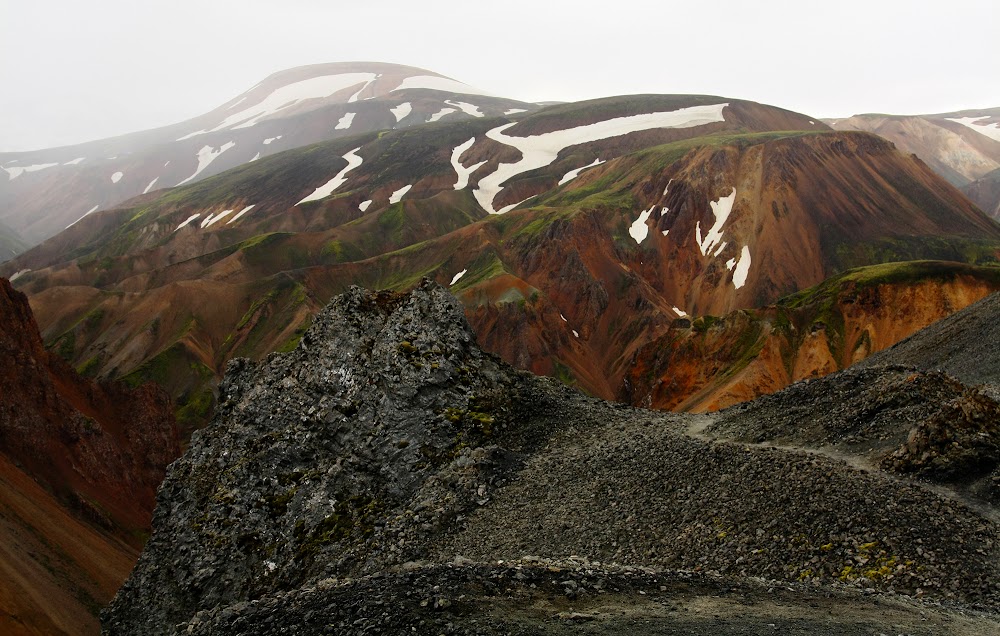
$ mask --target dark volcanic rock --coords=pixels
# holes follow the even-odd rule
[[[477,347],[455,297],[430,282],[408,295],[372,294],[356,288],[336,298],[318,317],[293,353],[271,356],[259,367],[239,358],[231,362],[220,390],[220,407],[212,425],[194,435],[190,451],[174,465],[160,491],[153,535],[133,576],[120,593],[107,618],[111,633],[158,633],[201,608],[233,602],[331,576],[373,571],[420,556],[420,535],[438,531],[486,495],[499,473],[515,459],[494,444],[493,439],[509,439],[508,424],[521,407],[519,392],[523,377]]]
[[[131,577],[103,617],[106,634],[359,633],[558,633],[567,623],[539,625],[532,594],[574,602],[613,589],[624,606],[646,593],[623,584],[621,571],[676,569],[896,591],[996,608],[1000,600],[997,526],[975,510],[907,481],[801,452],[700,439],[687,433],[711,418],[654,413],[589,399],[553,382],[517,372],[477,349],[456,299],[427,281],[407,296],[351,290],[322,311],[295,351],[271,356],[259,366],[240,359],[231,363],[220,392],[221,406],[212,425],[194,436],[190,450],[171,469],[158,497],[153,536]],[[573,561],[588,574],[549,575],[561,570],[496,572],[483,563]],[[570,624],[597,620],[564,604],[558,610]],[[626,621],[609,627],[625,633],[635,629]],[[520,611],[527,623],[503,622]]]

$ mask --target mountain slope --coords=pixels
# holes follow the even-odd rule
[[[850,267],[884,261],[932,258],[974,262],[996,260],[1000,228],[927,168],[871,134],[830,132],[806,117],[764,105],[706,96],[637,96],[557,106],[514,120],[481,119],[363,135],[283,153],[204,181],[89,217],[0,269],[21,275],[15,282],[31,295],[47,341],[65,348],[67,357],[103,376],[161,380],[182,404],[197,403],[188,413],[192,425],[212,406],[207,383],[233,355],[257,357],[294,344],[313,311],[351,284],[404,290],[425,275],[454,286],[485,346],[516,365],[572,380],[599,396],[615,397],[634,351],[666,332],[680,314],[704,315],[766,304]],[[79,318],[97,310],[102,319],[83,324]],[[208,306],[200,300],[206,296],[223,300]],[[198,374],[172,372],[196,367]]]
[[[171,126],[68,147],[0,154],[0,218],[33,244],[54,235],[82,217],[147,192],[196,181],[283,150],[370,131],[418,125],[430,121],[476,118],[533,110],[536,106],[485,94],[480,90],[420,68],[372,62],[356,62],[311,65],[278,72],[209,113]]]
[[[4,262],[25,251],[29,247],[20,237],[16,232],[6,225],[0,222],[0,262]]]
[[[969,385],[986,384],[995,388],[1000,386],[1000,365],[996,354],[997,330],[1000,319],[1000,296],[993,294],[947,318],[933,324],[866,361],[862,366],[885,365],[910,365],[921,369],[942,371]]]
[[[837,130],[859,130],[875,133],[895,143],[902,151],[915,154],[930,165],[936,172],[968,194],[980,207],[994,218],[999,218],[1000,194],[996,188],[983,184],[971,185],[1000,168],[1000,109],[982,109],[930,115],[903,116],[874,114],[858,115],[844,119],[824,121]]]
[[[168,397],[150,384],[132,391],[120,385],[98,384],[81,378],[57,356],[45,351],[25,296],[0,279],[0,505],[2,509],[0,565],[0,621],[5,633],[94,633],[97,612],[128,573],[150,521],[157,487],[168,463],[181,453]]]
[[[173,465],[161,491],[152,536],[134,572],[101,620],[108,635],[190,633],[219,634],[248,629],[270,634],[295,624],[299,633],[349,633],[363,625],[373,630],[453,631],[473,611],[490,625],[483,603],[501,617],[520,613],[532,583],[569,614],[579,604],[593,608],[595,621],[614,609],[589,606],[605,587],[623,604],[648,594],[686,595],[720,574],[738,599],[751,576],[780,581],[783,588],[804,581],[824,592],[834,583],[878,590],[909,621],[922,613],[920,607],[895,605],[899,592],[981,607],[984,629],[995,629],[1000,603],[998,529],[990,515],[908,479],[862,470],[822,455],[703,439],[689,431],[712,423],[711,417],[648,412],[586,398],[552,381],[517,372],[479,350],[457,300],[435,284],[424,281],[408,296],[351,289],[320,312],[296,349],[259,363],[232,361],[221,389],[225,400],[212,425],[196,434],[186,455]],[[421,577],[403,611],[377,591],[367,603],[357,596],[376,579],[383,591],[399,577]],[[476,610],[466,596],[448,594],[463,579],[493,599],[474,594]],[[829,634],[845,629],[853,618],[827,616]],[[560,621],[535,626],[531,633],[564,633]],[[792,601],[785,611],[797,617],[807,603]],[[844,608],[857,608],[857,597],[845,592]],[[638,587],[622,585],[630,571]],[[425,598],[425,582],[440,585]],[[849,405],[851,393],[836,398]]]
[[[874,364],[882,357],[877,353],[1000,289],[1000,268],[925,261],[872,266],[849,271],[764,308],[737,311],[719,317],[707,316],[676,320],[664,334],[649,341],[634,354],[615,399],[648,408],[690,411],[715,410],[778,391],[799,380],[821,377],[866,359]],[[949,374],[964,378],[958,366],[948,369]],[[942,338],[941,342],[954,342],[953,338]],[[955,343],[956,348],[970,343]],[[914,362],[898,360],[897,364]]]

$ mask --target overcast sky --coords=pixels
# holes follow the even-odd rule
[[[359,60],[395,62],[426,68],[503,96],[529,101],[565,101],[632,93],[703,93],[755,100],[821,117],[867,112],[926,113],[1000,106],[1000,0],[892,1],[689,0],[685,2],[622,0],[505,0],[499,3],[470,0],[142,0],[0,0],[0,150],[25,150],[80,142],[177,122],[213,109],[275,71],[312,63]]]

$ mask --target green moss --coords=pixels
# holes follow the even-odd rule
[[[99,366],[100,366],[101,360],[100,356],[93,356],[85,361],[76,368],[76,370],[81,376],[90,377],[95,376]]]
[[[292,351],[297,347],[303,336],[310,326],[312,321],[310,317],[294,331],[293,336],[287,341],[276,349],[277,352],[282,353],[286,353]]]
[[[186,398],[182,398],[180,407],[177,411],[176,416],[178,423],[185,427],[195,427],[207,421],[211,415],[215,401],[215,397],[213,392],[210,388],[205,388]]]
[[[76,345],[76,337],[74,331],[71,330],[66,332],[56,340],[52,348],[60,357],[67,361],[71,361],[74,357]]]
[[[348,539],[362,539],[373,534],[375,521],[382,516],[385,507],[377,500],[356,496],[338,500],[333,512],[312,528],[308,528],[304,520],[300,519],[296,522],[293,535],[296,547],[294,560],[301,562],[312,562],[325,547]]]
[[[557,360],[553,360],[554,370],[554,377],[564,384],[571,386],[576,386],[577,381],[571,370],[568,366]]]

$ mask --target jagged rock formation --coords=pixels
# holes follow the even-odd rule
[[[181,453],[169,397],[151,384],[134,390],[118,384],[99,384],[81,377],[60,358],[44,349],[26,297],[12,288],[7,279],[0,279],[0,509],[5,522],[0,525],[0,573],[0,630],[7,634],[37,633],[92,633],[96,628],[96,610],[108,600],[129,571],[151,519],[155,493],[169,463]]]
[[[277,633],[294,625],[298,633],[348,633],[361,627],[423,633],[475,633],[470,617],[489,619],[481,591],[462,597],[470,587],[507,596],[493,601],[522,618],[530,586],[558,590],[569,600],[600,600],[603,589],[626,599],[644,585],[660,593],[685,587],[676,574],[638,574],[636,568],[697,570],[709,574],[679,596],[718,585],[717,575],[876,588],[997,610],[1000,605],[1000,534],[994,521],[961,501],[876,471],[858,470],[834,458],[786,449],[716,441],[696,434],[714,419],[649,412],[587,398],[553,381],[515,371],[478,349],[456,299],[427,280],[406,296],[351,289],[321,312],[294,351],[270,356],[258,365],[239,359],[231,362],[221,389],[221,406],[211,425],[196,434],[186,455],[172,466],[159,494],[153,534],[135,570],[103,617],[107,635],[238,632]],[[569,573],[556,579],[533,568],[541,564]],[[560,620],[533,629],[560,633]],[[492,634],[531,629],[512,623]],[[516,568],[480,565],[516,560]],[[857,598],[846,592],[846,604],[858,610]],[[995,615],[981,624],[996,628]]]

